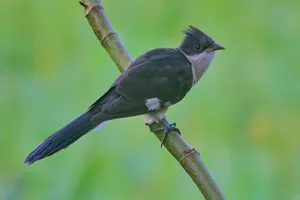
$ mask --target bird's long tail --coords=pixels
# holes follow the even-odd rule
[[[88,110],[87,112],[83,114],[50,136],[43,142],[39,145],[36,148],[36,149],[29,154],[24,163],[29,165],[33,163],[38,160],[42,159],[51,155],[61,150],[66,148],[77,140],[85,134],[94,129],[97,125],[92,124],[91,119],[92,115]]]

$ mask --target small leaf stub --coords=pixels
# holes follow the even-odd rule
[[[86,17],[91,11],[94,7],[98,7],[101,8],[101,6],[96,5],[98,4],[93,4],[89,5],[84,3],[85,2],[79,1],[79,4],[83,6],[84,8],[84,16]]]
[[[79,1],[79,4],[84,7],[87,7],[87,5],[81,1]]]

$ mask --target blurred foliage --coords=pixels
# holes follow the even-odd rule
[[[83,15],[83,11],[77,1],[40,1],[35,0],[23,1],[0,1],[0,93],[0,200],[27,200],[132,199],[204,199],[197,188],[175,160],[160,145],[157,140],[144,124],[142,117],[112,121],[101,130],[92,132],[63,152],[28,167],[23,164],[25,157],[41,141],[81,113],[104,92],[119,74],[117,69],[97,40]],[[106,11],[113,25],[133,57],[155,47],[176,47],[183,37],[180,31],[192,24],[208,33],[219,43],[226,47],[226,51],[218,52],[216,58],[211,67],[200,82],[181,103],[173,107],[168,114],[169,119],[177,122],[186,140],[194,147],[198,149],[211,172],[228,199],[247,199],[251,200],[270,199],[300,199],[300,81],[299,37],[300,27],[300,1],[292,0],[265,0],[243,1],[233,0],[224,1],[194,0],[187,1],[173,0],[153,0],[149,1],[133,0],[120,1],[114,0],[103,0]]]

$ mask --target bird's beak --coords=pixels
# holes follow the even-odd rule
[[[214,43],[212,49],[213,51],[220,50],[226,49],[224,47],[216,43]]]

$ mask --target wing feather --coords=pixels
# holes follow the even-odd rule
[[[91,109],[99,110],[92,119],[92,121],[98,121],[110,119],[127,117],[131,116],[144,114],[150,112],[146,105],[147,99],[158,98],[161,104],[161,108],[168,105],[177,103],[185,96],[192,86],[193,76],[190,62],[186,58],[178,49],[154,49],[138,57],[116,80],[106,94],[105,94],[92,105]]]

